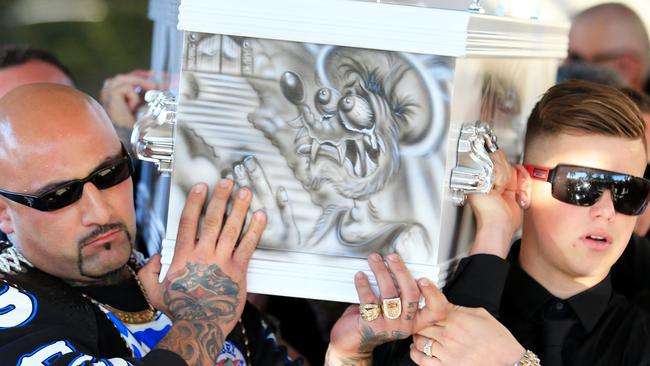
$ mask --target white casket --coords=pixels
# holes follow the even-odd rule
[[[358,301],[352,279],[359,269],[371,275],[365,259],[370,252],[399,252],[416,278],[425,276],[442,283],[467,248],[473,235],[471,214],[451,201],[450,176],[457,163],[461,125],[481,120],[491,126],[499,139],[499,145],[514,162],[521,155],[526,118],[539,96],[554,82],[557,66],[566,53],[566,27],[534,21],[484,15],[465,10],[347,0],[241,0],[236,2],[183,0],[180,5],[178,26],[183,44],[179,73],[173,76],[176,105],[163,94],[153,101],[148,124],[140,124],[135,133],[140,156],[158,163],[164,171],[171,171],[171,190],[158,189],[154,194],[170,198],[166,229],[162,244],[163,266],[170,263],[185,195],[192,184],[202,181],[210,184],[225,176],[256,191],[253,209],[266,209],[270,222],[249,267],[249,292],[353,302]],[[153,225],[160,232],[160,223]]]

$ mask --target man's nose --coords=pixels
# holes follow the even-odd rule
[[[80,202],[83,206],[83,213],[82,222],[85,226],[109,224],[111,215],[111,208],[104,196],[103,192],[96,187],[91,183],[89,182],[84,185],[82,195]]]
[[[613,202],[612,194],[610,190],[605,190],[601,196],[598,200],[594,205],[590,207],[590,212],[593,218],[603,218],[609,221],[615,216],[615,210]]]

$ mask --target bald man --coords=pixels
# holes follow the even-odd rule
[[[0,351],[3,365],[180,365],[250,364],[255,357],[263,365],[292,364],[256,312],[245,305],[246,271],[248,261],[265,225],[265,214],[256,212],[247,231],[238,239],[251,198],[251,191],[240,189],[232,202],[232,211],[224,221],[225,208],[233,186],[231,181],[223,180],[218,183],[207,207],[204,225],[200,231],[196,227],[209,190],[204,184],[197,184],[189,194],[182,216],[174,259],[165,282],[159,285],[156,279],[160,266],[159,258],[155,258],[136,275],[140,262],[132,253],[135,231],[130,158],[118,138],[106,114],[96,101],[73,88],[51,84],[32,84],[16,88],[0,99],[0,204],[0,228],[12,241],[0,250]],[[162,309],[170,318],[155,310]]]
[[[607,3],[592,7],[580,13],[573,19],[569,35],[569,45],[567,63],[576,62],[588,62],[603,66],[618,71],[630,86],[638,90],[643,90],[650,74],[650,45],[647,32],[643,23],[639,16],[627,6],[617,3]]]

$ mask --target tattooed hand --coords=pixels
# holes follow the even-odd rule
[[[373,252],[368,259],[368,263],[376,278],[381,295],[381,300],[375,295],[366,276],[363,272],[358,272],[355,277],[355,284],[359,298],[361,304],[382,304],[382,299],[400,298],[402,309],[400,317],[392,320],[380,314],[377,319],[370,321],[363,320],[360,316],[358,304],[350,306],[333,327],[325,362],[325,366],[354,365],[372,365],[372,352],[374,348],[381,344],[391,341],[406,338],[421,329],[443,319],[446,313],[447,303],[443,296],[444,303],[434,304],[418,311],[418,304],[420,297],[418,286],[400,257],[394,253],[387,256],[386,266],[379,255]]]
[[[224,179],[219,182],[209,203],[200,230],[198,223],[207,194],[207,187],[202,184],[196,185],[189,194],[181,216],[174,255],[168,274],[162,285],[162,295],[151,300],[156,304],[162,300],[162,306],[174,321],[172,329],[157,346],[178,353],[190,365],[214,365],[226,337],[236,324],[243,311],[246,294],[246,274],[249,260],[261,236],[266,220],[264,212],[256,212],[246,232],[238,242],[252,195],[248,189],[240,189],[235,196],[230,215],[224,220],[229,196],[233,186],[233,181]]]

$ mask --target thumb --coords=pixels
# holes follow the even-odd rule
[[[451,306],[442,292],[427,278],[421,278],[418,282],[418,286],[425,301],[425,307],[420,310],[416,319],[415,330],[416,332],[432,325],[445,319]]]
[[[143,286],[147,296],[154,307],[158,309],[162,309],[162,285],[158,280],[161,269],[161,258],[159,254],[156,254],[151,257],[147,264],[140,269],[137,274],[138,278]]]

